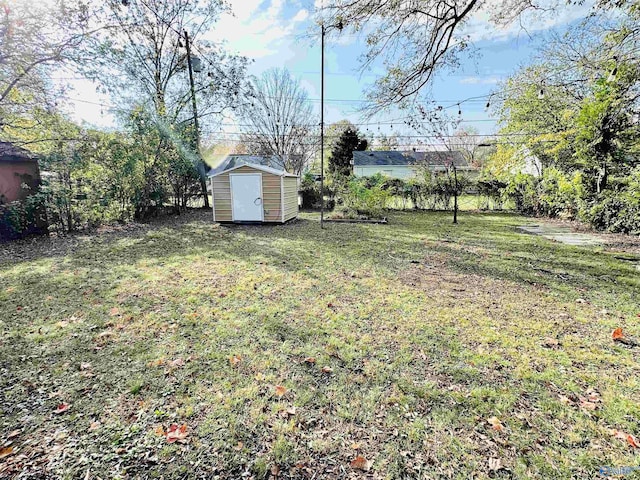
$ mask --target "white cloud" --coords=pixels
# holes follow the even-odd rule
[[[287,14],[287,0],[234,0],[231,6],[234,15],[224,15],[208,37],[216,41],[226,41],[230,50],[254,59],[282,53],[287,51],[286,44],[293,45],[296,40],[295,35],[300,29],[300,25],[307,21],[310,15],[309,11],[303,8],[298,10],[293,16]]]
[[[568,24],[577,20],[585,18],[591,11],[594,4],[593,0],[588,0],[583,4],[569,6],[559,3],[555,0],[545,0],[539,4],[549,10],[528,10],[511,22],[500,22],[495,16],[501,13],[509,14],[508,5],[513,3],[500,0],[490,0],[483,5],[482,10],[474,14],[464,28],[463,33],[469,36],[470,40],[474,42],[486,40],[492,40],[496,41],[505,40],[522,35],[527,35],[540,32]]]
[[[487,85],[491,85],[496,84],[503,80],[503,78],[498,76],[484,77],[472,76],[468,76],[463,78],[458,82],[461,84],[466,84]]]

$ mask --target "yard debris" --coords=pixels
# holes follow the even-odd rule
[[[323,373],[330,374],[334,371],[333,370],[332,368],[328,366],[323,366],[321,370]]]
[[[314,364],[316,363],[316,359],[313,357],[308,357],[304,359],[304,362],[308,364]]]
[[[55,409],[53,413],[56,414],[61,414],[69,410],[70,406],[71,405],[66,403],[62,402],[64,403],[59,404],[57,408]]]
[[[611,429],[610,432],[615,438],[626,441],[631,447],[638,449],[640,448],[640,442],[636,436],[626,433],[616,429]]]
[[[178,358],[174,360],[169,362],[168,365],[175,368],[184,366],[186,363],[182,358]]]
[[[166,433],[166,438],[169,443],[179,442],[180,443],[186,443],[186,438],[188,434],[186,424],[179,426],[176,424],[172,424],[169,428]]]
[[[503,467],[501,460],[497,458],[490,458],[488,462],[490,471],[498,471],[502,469]]]
[[[234,355],[229,358],[230,365],[235,366],[240,363],[242,359],[241,356],[235,355]]]
[[[285,387],[280,385],[276,385],[275,388],[275,392],[276,396],[281,397],[283,397],[287,392],[287,388]]]
[[[490,417],[487,421],[491,426],[493,430],[499,431],[503,431],[504,427],[504,426],[498,418],[494,416],[495,417]]]
[[[354,469],[358,470],[367,471],[370,469],[370,464],[366,459],[366,458],[361,455],[358,455],[357,457],[350,462],[350,466]]]
[[[618,342],[632,347],[640,346],[638,342],[631,338],[624,335],[622,328],[619,327],[612,331],[612,338],[614,342]]]
[[[560,346],[561,346],[561,344],[556,338],[550,337],[546,337],[545,342],[544,341],[543,346],[549,348],[556,348]]]
[[[10,455],[13,453],[13,447],[11,446],[7,446],[9,447],[0,448],[0,459],[1,459]]]

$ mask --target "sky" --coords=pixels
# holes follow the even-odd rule
[[[530,61],[536,53],[536,49],[553,30],[561,32],[569,25],[585,17],[589,11],[591,3],[587,2],[583,5],[565,7],[556,14],[541,15],[535,12],[525,17],[521,23],[528,26],[526,32],[517,22],[501,29],[490,23],[487,14],[472,17],[465,30],[472,40],[473,46],[456,71],[440,74],[431,86],[434,100],[457,113],[460,102],[462,125],[476,128],[482,134],[495,133],[496,123],[491,111],[485,109],[486,99],[464,102],[467,98],[490,94],[498,84]],[[308,92],[318,116],[320,111],[320,30],[314,19],[314,0],[230,0],[233,15],[224,14],[212,31],[206,35],[208,39],[224,42],[230,52],[246,56],[254,60],[249,66],[249,74],[258,76],[264,71],[274,67],[286,67]],[[358,111],[367,89],[383,72],[379,65],[364,73],[360,69],[359,57],[366,51],[364,37],[347,31],[336,38],[330,38],[325,44],[325,124],[345,119],[361,125],[360,129],[369,135],[393,133],[409,134],[402,123],[392,126],[393,120],[402,117],[402,113],[391,111],[366,121]],[[68,96],[84,100],[70,103],[69,109],[75,119],[97,126],[112,126],[114,121],[108,110],[92,103],[113,104],[108,95],[96,93],[96,86],[87,81],[77,80],[71,83],[74,89]],[[233,123],[232,118],[223,121]]]

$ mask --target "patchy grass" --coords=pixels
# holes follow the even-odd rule
[[[456,227],[445,213],[395,213],[389,225],[328,224],[323,232],[313,214],[285,226],[213,226],[205,212],[166,222],[93,236],[8,245],[0,268],[0,477],[35,478],[353,478],[593,478],[601,466],[639,466],[638,450],[612,433],[613,429],[640,437],[640,374],[638,351],[612,342],[611,331],[618,326],[639,338],[640,275],[630,259],[608,250],[566,246],[517,232],[515,226],[529,221],[509,214],[462,214]],[[169,443],[164,435],[171,424],[188,426],[185,442]],[[65,412],[53,413],[63,403],[71,405]]]

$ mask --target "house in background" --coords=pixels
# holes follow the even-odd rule
[[[37,158],[30,152],[11,143],[7,142],[0,142],[0,205],[24,200],[38,189],[40,182],[40,173]]]
[[[367,177],[379,173],[392,178],[408,179],[417,177],[420,170],[427,168],[433,172],[442,172],[446,170],[448,165],[452,164],[461,172],[472,174],[477,170],[468,164],[461,152],[452,151],[401,152],[397,151],[353,151],[353,172],[356,177]]]
[[[41,180],[38,160],[32,153],[9,142],[0,142],[0,241],[11,240],[34,234],[46,234],[48,230],[44,206],[40,203],[27,202],[28,198],[39,191]]]
[[[283,223],[298,216],[298,176],[287,172],[279,168],[275,168],[269,163],[272,158],[246,155],[230,155],[207,174],[212,198],[213,220],[219,222]]]

